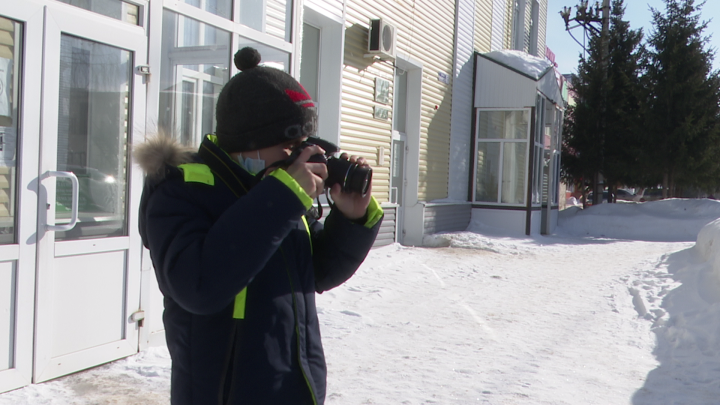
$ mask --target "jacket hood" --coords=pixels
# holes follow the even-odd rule
[[[165,165],[176,167],[179,165],[193,161],[193,157],[194,149],[181,145],[173,138],[169,136],[160,135],[149,139],[145,142],[135,146],[133,150],[133,156],[135,160],[151,179],[162,179],[165,175]]]

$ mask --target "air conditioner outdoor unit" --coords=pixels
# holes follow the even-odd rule
[[[390,59],[394,60],[396,56],[396,41],[397,31],[396,27],[386,22],[381,18],[370,20],[370,27],[368,37],[368,56],[378,57],[383,60]]]

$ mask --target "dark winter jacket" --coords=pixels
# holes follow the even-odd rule
[[[326,368],[315,304],[315,294],[336,287],[352,276],[366,256],[376,236],[383,213],[373,198],[363,223],[350,221],[333,208],[323,224],[304,217],[313,202],[286,172],[280,170],[258,181],[215,144],[212,136],[207,136],[196,155],[182,153],[171,142],[159,141],[142,145],[136,155],[148,173],[140,208],[140,232],[145,246],[149,248],[165,307],[163,318],[168,346],[172,359],[171,404],[323,404],[326,390]]]

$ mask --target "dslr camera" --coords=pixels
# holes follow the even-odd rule
[[[304,148],[313,145],[319,146],[325,150],[325,155],[319,154],[311,156],[308,162],[315,163],[323,163],[327,165],[328,172],[328,176],[325,182],[325,187],[329,188],[336,184],[340,184],[342,192],[350,193],[355,192],[359,193],[364,196],[366,195],[372,178],[372,169],[369,167],[364,167],[345,159],[341,159],[331,156],[340,149],[335,145],[322,139],[315,137],[310,137],[295,148],[289,157],[284,161],[283,166],[289,166],[296,160]]]

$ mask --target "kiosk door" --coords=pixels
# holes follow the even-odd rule
[[[39,186],[38,191],[36,323],[35,331],[34,382],[44,381],[132,354],[138,351],[138,326],[133,315],[139,308],[141,245],[135,219],[142,187],[142,174],[131,163],[131,142],[144,136],[145,88],[144,77],[137,74],[137,67],[145,64],[147,38],[143,27],[57,2],[47,2],[45,8],[43,35],[43,55]]]

